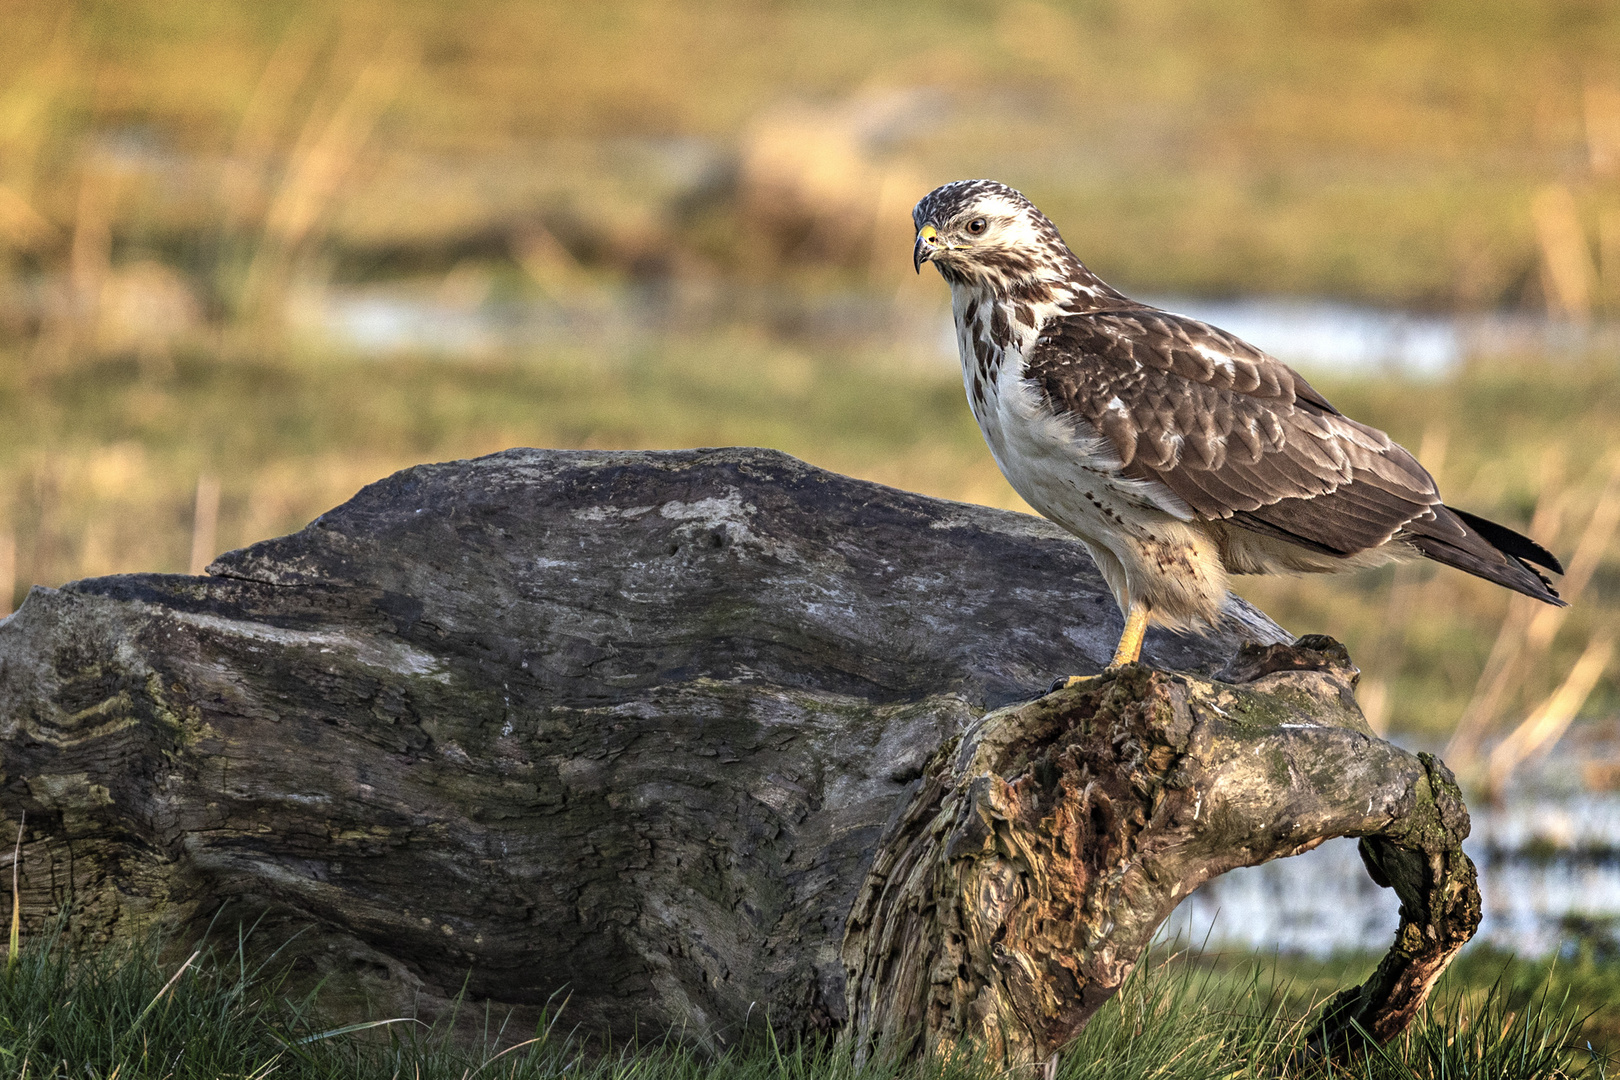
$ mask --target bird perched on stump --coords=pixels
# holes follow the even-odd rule
[[[1126,622],[1110,668],[1137,661],[1149,620],[1179,629],[1212,624],[1226,602],[1228,574],[1333,572],[1419,557],[1434,559],[1553,605],[1565,606],[1540,568],[1562,574],[1560,562],[1537,542],[1501,525],[1444,505],[1431,475],[1386,433],[1344,416],[1292,368],[1217,327],[1130,299],[1092,274],[1070,250],[1051,221],[1020,193],[997,181],[965,179],[934,189],[914,209],[916,269],[931,261],[949,285],[968,401],[998,467],[1024,501],[1083,541],[1120,606]]]

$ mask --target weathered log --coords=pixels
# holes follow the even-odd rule
[[[1036,702],[988,714],[931,764],[923,786],[883,842],[848,921],[844,950],[854,1020],[846,1033],[860,1053],[901,1050],[919,1035],[936,1052],[971,1038],[1007,1061],[1047,1060],[1113,994],[1174,906],[1209,878],[1233,868],[1305,851],[1334,836],[1360,836],[1375,880],[1402,896],[1402,921],[1394,947],[1369,982],[1336,998],[1309,1038],[1316,1049],[1348,1050],[1363,1030],[1384,1042],[1405,1028],[1443,969],[1479,924],[1480,904],[1472,865],[1460,849],[1469,825],[1454,779],[1431,755],[1413,756],[1372,735],[1350,694],[1356,674],[1342,645],[1310,636],[1293,646],[1248,647],[1214,679],[1136,667]]]
[[[837,1032],[863,1051],[920,1035],[913,1048],[979,1038],[1013,1062],[1047,1057],[1107,998],[1173,905],[1209,876],[1347,835],[1368,836],[1369,861],[1404,897],[1402,935],[1376,980],[1341,1002],[1317,1041],[1332,1048],[1355,1023],[1382,1036],[1399,1029],[1477,918],[1462,805],[1442,767],[1376,740],[1359,717],[1343,650],[1300,644],[1237,600],[1222,626],[1202,637],[1150,632],[1143,667],[1043,697],[1053,677],[1100,670],[1119,630],[1119,613],[1078,545],[1042,521],[852,481],[765,450],[657,453],[520,452],[408,470],[375,484],[299,533],[220,557],[205,578],[135,574],[37,590],[0,629],[0,813],[28,828],[23,860],[25,926],[35,928],[68,903],[77,940],[90,944],[157,926],[195,936],[222,908],[276,942],[299,930],[285,955],[380,1010],[444,1000],[464,984],[474,1000],[532,1009],[566,989],[570,1024],[621,1036],[663,1028],[720,1047],[766,1016],[782,1033]],[[1261,642],[1218,673],[1244,640]]]

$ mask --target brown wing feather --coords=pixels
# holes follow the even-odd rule
[[[1412,521],[1431,515],[1441,502],[1432,478],[1413,457],[1382,433],[1343,416],[1291,368],[1230,334],[1192,319],[1148,308],[1071,315],[1047,327],[1031,352],[1026,375],[1037,384],[1053,407],[1084,418],[1113,445],[1128,476],[1165,485],[1199,518],[1223,519],[1327,553],[1349,555],[1386,543]]]

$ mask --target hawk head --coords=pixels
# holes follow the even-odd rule
[[[1074,280],[1079,264],[1050,220],[1021,193],[1006,185],[992,180],[962,180],[938,187],[917,203],[912,215],[917,232],[913,260],[918,273],[923,262],[932,262],[950,284],[984,288],[997,294],[1039,283],[1058,284]]]

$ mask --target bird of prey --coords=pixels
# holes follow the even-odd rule
[[[1217,327],[1130,299],[1092,274],[1069,249],[1050,220],[1020,193],[997,181],[965,180],[940,186],[915,205],[915,269],[931,261],[950,286],[966,395],[990,450],[1007,481],[1032,507],[1078,537],[1092,556],[1126,619],[1110,668],[1137,661],[1149,619],[1177,629],[1212,624],[1225,604],[1227,575],[1330,572],[1419,557],[1436,560],[1554,605],[1565,606],[1538,567],[1562,574],[1560,562],[1538,543],[1501,525],[1443,504],[1431,474],[1385,433],[1343,415],[1289,366]]]

